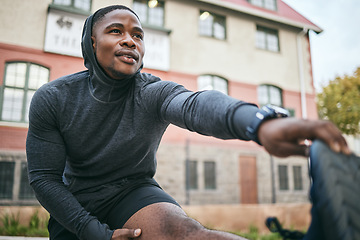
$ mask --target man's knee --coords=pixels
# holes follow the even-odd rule
[[[185,215],[184,216],[180,216],[176,218],[170,217],[164,220],[161,227],[164,235],[171,237],[171,239],[186,239],[187,236],[192,236],[200,234],[203,232],[207,231],[207,229],[203,227],[200,223],[193,219]]]

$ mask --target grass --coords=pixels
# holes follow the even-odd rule
[[[13,214],[4,214],[1,218],[2,227],[1,225],[0,227],[0,235],[7,236],[17,236],[40,237],[48,237],[47,223],[47,219],[44,220],[40,218],[39,219],[38,212],[35,212],[31,217],[28,226],[21,225],[19,221],[19,212],[17,215]]]
[[[280,240],[284,239],[277,233],[261,234],[260,234],[257,227],[252,225],[249,227],[249,231],[245,233],[243,232],[232,232],[235,234],[248,239],[251,240]]]

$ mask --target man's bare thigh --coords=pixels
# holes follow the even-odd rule
[[[142,231],[141,237],[136,239],[156,240],[169,239],[175,240],[176,239],[194,239],[198,240],[203,239],[209,240],[214,239],[218,240],[223,239],[244,239],[240,237],[229,233],[210,230],[204,228],[201,224],[187,216],[185,212],[178,206],[174,204],[165,202],[150,204],[137,212],[125,223],[124,228],[128,228],[135,229],[140,228]]]

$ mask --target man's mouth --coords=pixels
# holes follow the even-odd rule
[[[115,53],[115,54],[122,62],[130,64],[134,64],[138,61],[139,57],[137,53],[129,50],[120,50]]]

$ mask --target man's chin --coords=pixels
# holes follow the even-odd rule
[[[107,75],[111,78],[116,80],[120,80],[131,77],[132,76],[138,71],[136,70],[126,70],[128,71],[121,70],[119,71],[115,70],[111,70]]]

